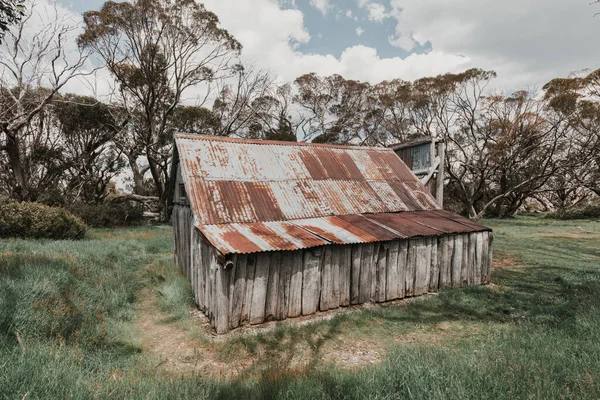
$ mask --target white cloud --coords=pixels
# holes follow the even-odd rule
[[[378,22],[382,22],[383,20],[389,16],[386,11],[386,10],[385,6],[379,3],[371,3],[367,5],[367,7],[369,14],[368,19],[372,21]]]
[[[403,78],[408,80],[445,72],[463,70],[470,58],[439,51],[433,51],[427,54],[412,55],[404,59],[399,57],[389,58],[380,58],[376,49],[363,46],[355,46],[345,49],[339,58],[329,54],[306,54],[299,51],[289,44],[290,40],[306,43],[311,39],[304,26],[303,15],[299,10],[283,10],[270,0],[254,0],[250,2],[241,2],[237,0],[204,0],[206,7],[218,15],[224,28],[228,29],[244,46],[243,55],[245,59],[262,67],[268,68],[283,81],[291,81],[303,74],[313,72],[323,75],[339,74],[350,79],[356,79],[376,83],[385,79]]]
[[[320,11],[323,15],[327,14],[327,13],[331,7],[330,1],[328,0],[310,0],[310,5]]]
[[[497,70],[499,77],[494,86],[511,89],[542,85],[553,77],[564,76],[579,69],[600,67],[594,40],[600,33],[600,22],[592,17],[595,9],[589,6],[587,0],[576,0],[568,3],[563,0],[549,0],[544,10],[539,9],[538,0],[510,0],[500,3],[489,0],[453,0],[449,2],[434,0],[393,0],[389,3],[378,0],[356,0],[371,16],[370,7],[380,4],[388,16],[397,19],[396,32],[388,39],[394,46],[410,51],[423,44],[431,43],[431,50],[423,54],[400,57],[382,58],[374,48],[363,46],[352,46],[342,51],[339,57],[329,54],[312,54],[298,51],[297,44],[309,44],[311,37],[304,24],[304,16],[299,9],[282,9],[282,4],[294,4],[293,0],[205,0],[206,7],[218,15],[222,23],[244,46],[243,58],[259,67],[268,68],[283,81],[291,81],[304,73],[313,72],[323,75],[338,73],[350,79],[357,79],[375,83],[385,79],[399,78],[408,80],[448,72],[456,72],[473,67]],[[64,90],[79,93],[90,93],[89,86],[99,93],[106,93],[112,80],[106,71],[99,71],[89,84],[73,80]],[[311,0],[327,12],[331,12],[333,1]],[[350,10],[339,10],[340,15],[353,19],[357,17],[357,12]],[[190,103],[201,89],[197,89],[185,95]],[[334,26],[323,37],[336,34]],[[51,0],[39,0],[38,4],[49,5]],[[71,13],[78,22],[82,18],[78,13]],[[365,27],[362,23],[356,34],[362,34]],[[75,44],[71,43],[70,51],[76,51]]]
[[[600,22],[593,18],[594,10],[587,0],[564,1],[560,0],[547,0],[542,9],[538,0],[506,0],[502,2],[487,0],[454,0],[450,2],[442,2],[435,0],[391,0],[392,14],[398,21],[395,33],[390,42],[404,50],[411,50],[417,45],[430,42],[433,49],[448,54],[468,54],[473,66],[496,70],[499,74],[498,85],[513,89],[533,85],[540,86],[554,77],[567,75],[572,71],[600,66],[595,50],[595,39],[600,33]]]
[[[356,33],[359,37],[360,36],[365,32],[361,27],[357,27],[356,29]]]

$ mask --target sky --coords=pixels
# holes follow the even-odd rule
[[[600,11],[600,4],[590,5],[590,0],[332,0],[204,0],[205,6],[219,16],[222,26],[230,31],[244,46],[243,57],[248,62],[270,70],[283,81],[291,81],[304,73],[315,72],[321,75],[340,74],[346,78],[374,83],[397,78],[407,80],[449,72],[459,72],[472,67],[495,70],[499,75],[493,87],[506,92],[522,89],[539,89],[553,77],[565,77],[572,73],[600,67],[600,52],[595,43],[600,31],[600,17],[593,14]],[[102,0],[58,0],[59,4],[76,17],[86,10],[101,8]]]

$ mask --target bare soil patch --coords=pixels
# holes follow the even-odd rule
[[[524,265],[515,259],[510,257],[499,258],[497,257],[493,259],[492,266],[493,269],[511,269],[523,267]]]
[[[195,375],[208,376],[216,378],[233,376],[238,373],[230,364],[221,362],[215,358],[215,354],[207,346],[203,346],[200,342],[192,337],[190,333],[178,324],[165,322],[169,316],[160,311],[156,304],[157,300],[154,291],[147,289],[139,293],[140,301],[138,305],[138,316],[136,323],[139,329],[143,351],[157,359],[157,369],[171,372],[178,375]],[[238,364],[242,366],[249,360],[239,360]]]

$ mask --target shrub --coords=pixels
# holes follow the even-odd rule
[[[80,239],[84,238],[86,230],[86,225],[82,220],[76,217],[63,208],[52,207],[37,203],[19,202],[4,197],[0,197],[0,238],[7,238],[13,237],[26,238],[73,239]]]
[[[600,218],[600,204],[594,204],[581,207],[568,208],[554,212],[546,214],[546,218],[565,220],[578,219],[591,219]]]
[[[108,203],[95,205],[91,204],[78,203],[69,207],[70,212],[83,220],[88,226],[101,228],[104,227],[117,227],[137,225],[141,225],[144,221],[142,207],[136,206],[125,203],[115,204]]]

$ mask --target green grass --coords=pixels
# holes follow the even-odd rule
[[[493,286],[452,290],[389,306],[339,314],[330,320],[303,326],[284,326],[254,335],[235,336],[211,345],[219,358],[235,367],[238,357],[252,357],[256,362],[236,380],[219,381],[193,376],[173,376],[157,370],[154,361],[142,352],[133,318],[136,311],[136,293],[151,286],[157,292],[159,310],[170,316],[170,321],[196,333],[188,312],[191,302],[191,291],[172,263],[172,240],[170,230],[163,227],[92,231],[84,242],[0,240],[0,398],[55,399],[119,398],[148,399],[176,398],[405,399],[600,399],[600,223],[591,221],[556,221],[531,217],[513,219],[484,221],[495,230],[495,260],[506,260],[504,268],[493,271]],[[322,361],[329,351],[354,344],[372,346],[385,354],[383,362],[354,371],[335,367]],[[292,356],[299,354],[307,361],[301,368],[290,365]]]

